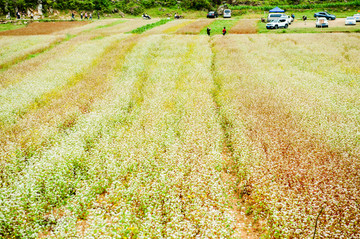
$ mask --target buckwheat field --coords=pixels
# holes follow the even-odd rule
[[[231,22],[235,29],[225,36],[213,31],[211,37],[203,34],[205,28],[217,21],[197,20],[164,21],[158,24],[159,19],[145,20],[105,20],[71,27],[38,35],[16,33],[0,36],[0,238],[314,238],[360,238],[360,37],[357,33],[297,34],[240,34],[254,32],[254,22]],[[153,23],[156,27],[141,34],[129,33]]]

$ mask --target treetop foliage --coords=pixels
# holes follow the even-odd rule
[[[251,6],[270,5],[302,4],[308,4],[310,0],[278,0],[274,1],[248,0],[229,0],[225,1],[219,0],[0,0],[0,13],[5,14],[9,12],[14,13],[17,11],[24,11],[28,9],[36,9],[41,2],[44,12],[48,11],[49,9],[66,10],[85,10],[92,11],[111,12],[122,11],[126,13],[137,15],[143,13],[147,8],[158,7],[179,7],[184,9],[207,10],[213,9],[225,2],[232,5],[247,5]],[[317,3],[332,2],[345,2],[346,0],[335,1],[337,0],[329,1],[318,0]]]

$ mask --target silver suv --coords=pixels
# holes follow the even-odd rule
[[[267,18],[267,22],[271,22],[269,21],[274,20],[281,18],[282,17],[287,17],[287,15],[282,13],[270,13]]]
[[[277,19],[273,20],[265,25],[267,29],[271,29],[286,28],[284,29],[288,28],[288,22],[286,18],[279,18],[281,19]]]

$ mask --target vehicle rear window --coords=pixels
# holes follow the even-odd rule
[[[281,17],[281,14],[270,14],[270,17]]]
[[[223,11],[226,13],[230,13],[232,11],[228,10]]]

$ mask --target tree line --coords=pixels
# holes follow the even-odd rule
[[[40,3],[45,12],[50,9],[65,10],[80,10],[97,11],[110,13],[118,10],[127,13],[137,15],[145,11],[145,9],[155,7],[179,7],[183,9],[192,9],[197,10],[208,9],[214,9],[219,5],[225,2],[234,5],[266,5],[270,3],[275,5],[292,4],[305,4],[309,2],[309,0],[281,0],[271,1],[249,0],[229,0],[225,1],[221,0],[0,0],[0,14],[5,14],[9,12],[14,13],[17,11],[24,11],[28,9],[36,9]],[[345,0],[331,0],[326,2],[345,2]],[[316,2],[325,2],[320,0]]]

